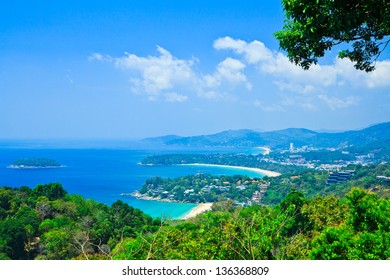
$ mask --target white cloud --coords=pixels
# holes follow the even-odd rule
[[[280,112],[285,111],[283,106],[279,104],[274,104],[276,103],[270,104],[262,102],[259,100],[255,100],[254,102],[254,106],[259,107],[262,111],[267,112]]]
[[[91,55],[88,58],[89,61],[101,61],[108,62],[112,61],[112,58],[109,56],[103,55],[99,53],[95,53]]]
[[[325,66],[315,65],[311,67],[311,69],[306,71],[290,62],[288,58],[283,54],[279,52],[273,52],[269,49],[261,42],[256,40],[249,43],[241,40],[236,40],[229,37],[225,37],[219,39],[214,42],[214,46],[217,50],[228,49],[232,50],[237,54],[242,55],[245,61],[251,64],[256,64],[260,72],[271,74],[274,78],[274,82],[283,90],[290,90],[303,93],[308,93],[314,90],[315,86],[326,87],[334,85],[337,79],[337,74],[332,66]]]
[[[386,60],[384,61],[380,61],[376,63],[376,70],[367,74],[368,77],[366,83],[369,88],[388,87],[390,87],[390,60]]]
[[[171,102],[184,102],[188,100],[188,97],[184,95],[182,95],[175,93],[166,93],[165,96],[166,101]]]
[[[194,63],[194,60],[183,60],[175,58],[166,50],[158,46],[157,49],[159,56],[140,57],[134,54],[128,54],[124,57],[118,58],[115,59],[115,65],[121,69],[135,71],[138,75],[138,77],[132,77],[130,81],[132,85],[132,90],[137,93],[146,93],[150,98],[154,99],[158,97],[161,92],[172,89],[176,87],[193,83],[194,79],[194,74],[191,67]]]
[[[273,56],[272,52],[261,42],[256,40],[250,43],[246,43],[245,41],[232,39],[231,37],[223,37],[225,38],[220,38],[214,41],[213,47],[218,50],[229,49],[233,50],[235,53],[244,55],[245,58],[248,63],[253,64],[258,63],[264,61],[272,60]]]
[[[198,96],[205,99],[214,100],[219,100],[224,98],[224,93],[214,90],[209,90],[201,88],[199,88],[197,92]]]
[[[354,106],[358,104],[358,98],[354,97],[355,96],[350,96],[343,99],[335,97],[333,97],[325,95],[319,95],[318,98],[323,101],[333,110],[335,110],[341,108],[347,108],[351,106]]]
[[[347,83],[354,85],[362,85],[369,88],[387,87],[390,86],[390,60],[380,61],[376,62],[376,70],[372,72],[368,73],[356,70],[348,59],[335,59],[334,63],[330,65],[312,65],[309,70],[304,70],[300,67],[290,62],[286,55],[280,52],[274,52],[267,48],[262,42],[255,40],[249,43],[242,40],[225,37],[214,41],[213,47],[218,50],[231,50],[235,53],[242,56],[245,61],[250,64],[255,64],[261,72],[272,75],[277,83],[276,84],[281,86],[281,89],[290,89],[293,91],[300,91],[303,93],[307,93],[308,86],[325,88],[336,85],[344,85]]]
[[[390,86],[390,61],[388,60],[377,62],[375,71],[370,73],[359,71],[353,67],[353,63],[346,59],[335,59],[334,63],[329,65],[314,65],[308,70],[304,70],[300,67],[290,62],[286,55],[280,52],[274,52],[267,48],[263,43],[256,40],[251,42],[247,42],[229,37],[224,37],[214,41],[213,47],[218,50],[230,50],[242,57],[242,61],[255,65],[259,72],[271,76],[271,80],[281,91],[297,93],[305,97],[290,97],[296,105],[301,107],[306,110],[315,110],[314,100],[323,102],[333,110],[356,105],[359,99],[352,97],[346,97],[334,96],[334,92],[344,92],[339,87],[361,87],[371,89]],[[282,107],[290,105],[280,103]],[[274,106],[272,110],[278,107]]]
[[[334,63],[329,65],[314,65],[308,70],[304,70],[290,62],[288,58],[281,52],[273,51],[266,47],[264,43],[256,40],[249,42],[229,37],[223,37],[214,41],[213,46],[216,50],[225,50],[233,52],[237,57],[227,57],[217,64],[213,73],[202,74],[194,69],[197,59],[179,59],[163,48],[157,46],[157,55],[144,57],[128,53],[124,56],[116,58],[98,53],[92,54],[88,59],[92,61],[97,61],[113,63],[116,67],[130,72],[130,82],[131,90],[135,93],[145,95],[148,100],[153,101],[162,99],[168,102],[186,102],[189,98],[189,94],[195,94],[200,98],[219,100],[235,100],[234,92],[241,87],[248,91],[263,86],[259,83],[273,83],[286,97],[281,99],[278,104],[266,105],[258,103],[254,104],[261,107],[266,111],[280,111],[290,106],[297,106],[306,110],[315,110],[320,101],[333,109],[346,108],[357,104],[358,99],[342,94],[347,87],[361,87],[371,89],[390,86],[390,61],[386,60],[377,63],[375,72],[367,73],[356,70],[351,62],[347,60],[335,59]],[[259,81],[249,79],[253,74],[262,75]]]
[[[115,58],[96,53],[87,58],[91,61],[98,61],[114,63],[116,67],[131,72],[130,83],[132,92],[139,94],[145,94],[148,100],[155,101],[163,97],[169,102],[182,102],[187,100],[188,96],[172,93],[172,91],[179,90],[196,93],[200,98],[215,99],[225,98],[229,95],[229,91],[239,86],[244,86],[247,90],[251,90],[252,86],[244,73],[246,65],[238,59],[230,58],[225,59],[217,65],[214,73],[203,75],[194,71],[193,67],[197,59],[189,59],[187,60],[175,58],[169,51],[157,46],[158,56],[152,56],[143,57],[133,54],[127,54],[123,57]]]
[[[217,68],[214,74],[210,75],[206,75],[203,77],[204,85],[205,87],[212,88],[220,87],[224,82],[231,86],[236,86],[242,84],[249,90],[253,87],[252,86],[243,72],[246,66],[240,61],[236,59],[230,58],[226,58],[225,60],[218,64]]]

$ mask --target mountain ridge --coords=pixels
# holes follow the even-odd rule
[[[144,139],[144,141],[160,143],[167,145],[171,145],[197,147],[203,146],[222,147],[234,146],[237,147],[244,147],[267,146],[273,148],[288,148],[291,142],[295,147],[308,146],[322,147],[361,146],[367,145],[374,142],[390,141],[390,121],[384,123],[376,124],[360,130],[352,130],[340,132],[318,132],[304,128],[290,128],[272,131],[261,132],[248,129],[228,130],[213,134],[183,137],[175,135],[169,135]]]

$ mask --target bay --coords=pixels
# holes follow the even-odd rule
[[[86,198],[110,205],[119,199],[133,206],[154,217],[168,217],[175,219],[185,216],[196,205],[192,204],[139,200],[129,196],[122,196],[123,193],[130,193],[140,188],[146,179],[155,176],[174,178],[191,174],[204,173],[216,175],[228,175],[241,174],[259,178],[257,173],[249,171],[220,167],[194,166],[144,166],[138,164],[145,156],[166,153],[200,153],[221,152],[221,150],[213,150],[157,149],[137,147],[125,148],[112,148],[119,145],[113,145],[108,148],[91,148],[79,147],[55,148],[55,145],[50,148],[43,148],[38,145],[29,146],[17,145],[5,145],[0,143],[0,186],[18,187],[25,186],[32,188],[39,184],[44,184],[52,182],[60,182],[69,194],[79,194]],[[52,169],[11,169],[6,167],[18,159],[26,157],[34,157],[54,159],[67,167]],[[237,152],[235,149],[229,152]]]

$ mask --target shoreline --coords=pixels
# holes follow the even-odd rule
[[[142,194],[137,190],[129,194],[126,194],[122,193],[121,196],[131,196],[136,198],[137,199],[143,200],[156,201],[172,203],[177,203],[190,204],[188,203],[179,201],[168,199],[166,198],[162,199],[158,197],[153,197],[146,195]]]
[[[236,166],[225,165],[211,164],[194,163],[190,164],[178,164],[181,166],[197,166],[212,167],[216,167],[229,168],[243,170],[252,171],[264,176],[272,177],[276,177],[281,175],[282,174],[274,171],[273,171],[250,167]]]
[[[207,211],[211,210],[213,203],[202,203],[198,204],[179,201],[166,199],[162,199],[157,197],[151,197],[146,195],[140,194],[138,190],[132,193],[128,194],[120,194],[123,196],[131,196],[137,199],[151,201],[156,201],[168,203],[172,203],[191,204],[195,204],[195,206],[191,208],[190,212],[185,213],[177,218],[175,219],[178,220],[186,220],[194,217]]]
[[[20,165],[10,165],[6,167],[10,169],[49,169],[62,168],[67,167],[63,165],[59,166],[36,166]]]
[[[190,212],[185,215],[181,218],[178,219],[182,220],[186,220],[197,216],[205,212],[210,211],[213,204],[214,203],[201,203],[190,210]]]

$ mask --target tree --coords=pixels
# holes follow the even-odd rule
[[[280,204],[281,209],[282,213],[288,217],[288,221],[285,225],[286,236],[292,236],[298,233],[306,231],[310,226],[310,222],[306,215],[303,214],[301,210],[303,206],[307,203],[307,199],[305,198],[303,193],[298,191],[295,189],[291,189],[291,191]]]
[[[41,185],[43,184],[36,185],[38,186],[34,188],[33,193],[37,196],[45,196],[52,200],[63,198],[64,198],[67,193],[67,192],[62,186],[60,183],[48,183],[50,184]]]
[[[355,63],[355,68],[369,72],[375,70],[375,62],[380,55],[390,42],[390,1],[386,0],[282,0],[282,4],[285,12],[285,23],[283,29],[275,33],[275,37],[279,40],[281,49],[287,51],[287,55],[291,61],[300,66],[306,70],[313,64],[317,63],[319,57],[323,57],[326,51],[337,45],[346,43],[352,44],[352,48],[343,50],[339,52],[339,58],[348,58]]]

